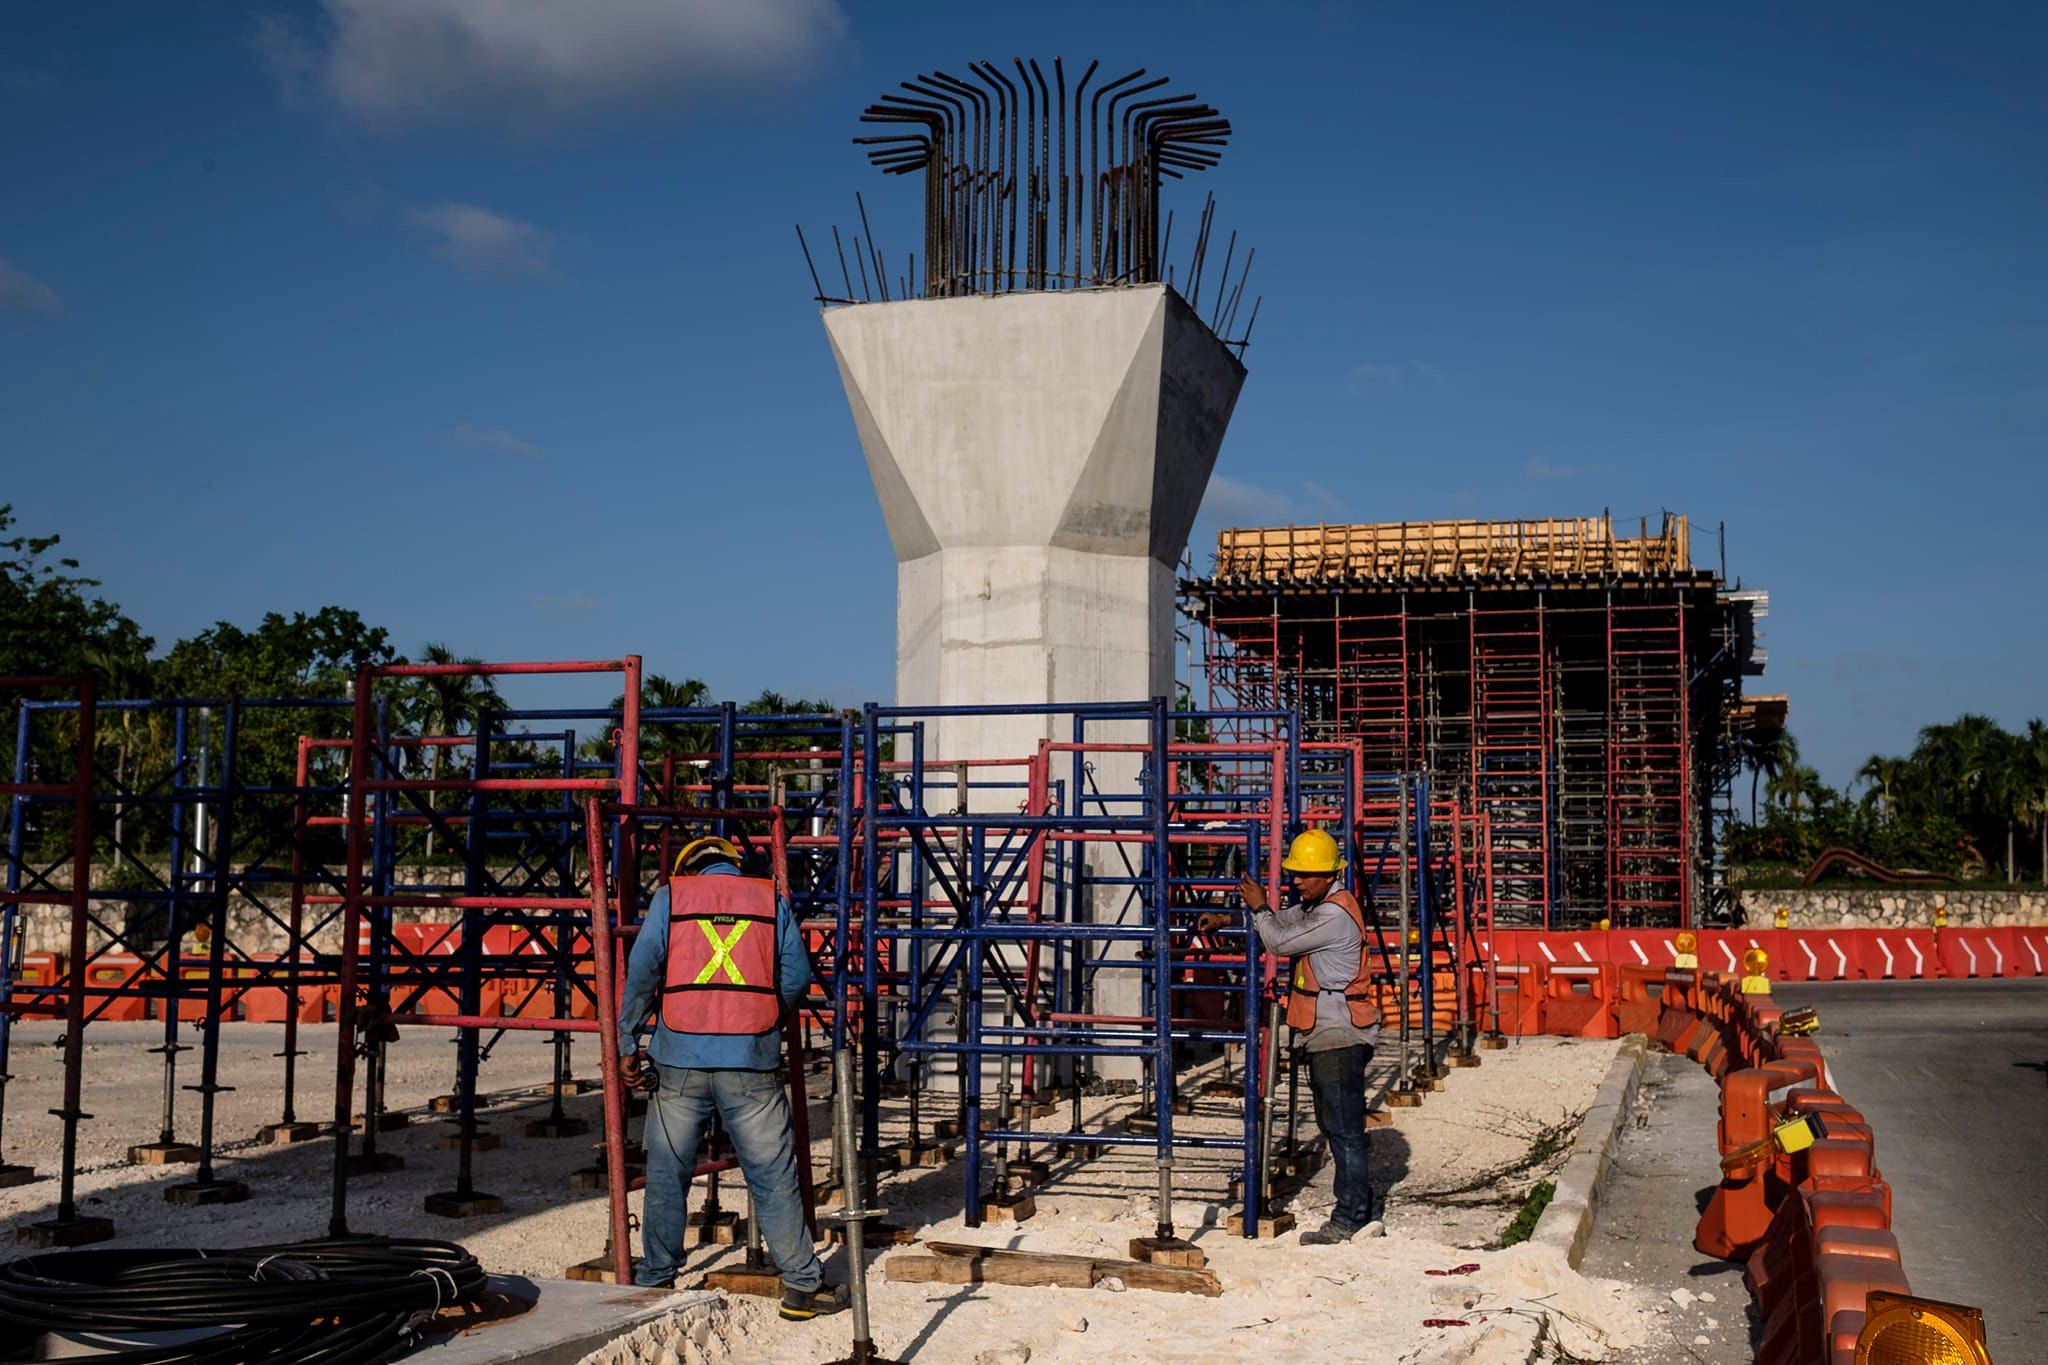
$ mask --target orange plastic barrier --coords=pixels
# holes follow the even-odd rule
[[[135,955],[108,953],[88,960],[85,970],[86,1007],[89,1016],[112,1021],[135,1021],[147,1018],[149,1001],[138,995],[116,997],[111,994],[112,989],[133,989],[142,985],[145,978],[145,963]]]
[[[1567,965],[1537,968],[1543,987],[1541,1032],[1549,1035],[1600,1038],[1618,1037],[1614,1008],[1616,968],[1609,964],[1593,964],[1581,966]]]

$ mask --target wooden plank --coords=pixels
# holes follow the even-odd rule
[[[1137,1261],[1103,1257],[1022,1251],[965,1244],[937,1242],[927,1243],[927,1250],[942,1259],[977,1262],[985,1265],[1026,1260],[1039,1264],[1058,1265],[1070,1271],[1087,1270],[1092,1280],[1114,1275],[1130,1288],[1220,1296],[1222,1289],[1213,1272],[1206,1269],[1144,1264]]]
[[[892,1282],[953,1284],[958,1285],[989,1283],[1034,1287],[1092,1288],[1095,1277],[1090,1265],[1073,1266],[1034,1261],[946,1257],[906,1253],[888,1257],[883,1264],[885,1278]]]

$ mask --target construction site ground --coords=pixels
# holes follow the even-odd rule
[[[1416,1362],[1640,1359],[1672,1308],[1666,1266],[1617,1266],[1597,1254],[1588,1267],[1637,1282],[1581,1276],[1544,1247],[1495,1248],[1532,1187],[1562,1165],[1581,1116],[1614,1057],[1614,1042],[1533,1037],[1484,1054],[1481,1068],[1450,1071],[1443,1089],[1371,1133],[1374,1183],[1385,1193],[1386,1235],[1334,1247],[1300,1246],[1298,1230],[1321,1225],[1333,1201],[1327,1164],[1290,1201],[1298,1232],[1260,1241],[1228,1234],[1230,1154],[1185,1152],[1175,1164],[1174,1230],[1203,1250],[1223,1292],[1216,1297],[1142,1290],[1104,1281],[1089,1289],[904,1283],[887,1278],[888,1247],[869,1257],[874,1340],[884,1356],[922,1361],[1107,1361],[1170,1354],[1184,1361],[1234,1361],[1248,1352],[1301,1351],[1318,1358]],[[99,1022],[89,1031],[78,1190],[82,1212],[114,1219],[117,1245],[251,1246],[322,1235],[327,1230],[332,1141],[276,1147],[254,1143],[257,1128],[276,1121],[281,1028],[243,1024],[224,1031],[218,1116],[218,1176],[249,1183],[247,1202],[189,1208],[165,1202],[163,1186],[192,1178],[193,1167],[131,1165],[128,1146],[155,1140],[162,1097],[161,1024]],[[503,1145],[475,1156],[476,1187],[504,1199],[501,1214],[454,1221],[423,1212],[425,1196],[453,1188],[456,1156],[439,1144],[454,1129],[428,1102],[451,1089],[455,1050],[443,1036],[411,1031],[390,1053],[388,1098],[412,1122],[380,1136],[380,1148],[405,1158],[404,1170],[351,1180],[351,1230],[460,1240],[494,1273],[549,1279],[603,1250],[604,1193],[569,1188],[569,1172],[594,1160],[599,1102],[593,1093],[567,1099],[568,1113],[591,1121],[590,1135],[552,1140],[523,1136],[524,1124],[546,1114],[551,1048],[545,1035],[505,1034],[485,1065],[486,1123]],[[1154,1233],[1157,1168],[1140,1148],[1085,1162],[1056,1160],[1028,1221],[963,1226],[960,1162],[888,1176],[880,1193],[889,1221],[923,1238],[1121,1260],[1131,1239]],[[845,1354],[847,1316],[801,1325],[781,1323],[770,1300],[735,1297],[644,1328],[590,1357],[593,1362],[749,1360],[808,1363]],[[0,1192],[5,1229],[52,1215],[58,1150],[59,1025],[34,1021],[16,1027],[5,1159],[36,1166],[42,1179]],[[332,1118],[333,1029],[302,1039],[300,1119]],[[1240,1128],[1234,1103],[1206,1096],[1180,1125],[1221,1136]],[[1100,1096],[1085,1103],[1090,1128],[1137,1110],[1136,1097]],[[711,1247],[695,1254],[681,1283],[740,1260],[740,1247]],[[885,1105],[885,1146],[907,1137],[903,1100]],[[814,1160],[824,1170],[828,1109],[813,1102]],[[197,1097],[179,1094],[179,1138],[197,1136]],[[1376,1060],[1368,1083],[1376,1093],[1392,1079],[1391,1045]],[[593,1042],[576,1046],[577,1074],[595,1076]],[[925,1118],[947,1117],[950,1096],[927,1092]],[[1222,1068],[1217,1058],[1187,1078],[1192,1092]],[[1300,1132],[1314,1134],[1304,1075]],[[844,1279],[843,1252],[827,1254],[828,1275]],[[736,1179],[728,1186],[727,1207],[745,1208]]]

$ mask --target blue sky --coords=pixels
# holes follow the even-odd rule
[[[1218,524],[1686,512],[1703,547],[1725,522],[1730,573],[1772,591],[1767,689],[1793,695],[1792,726],[1830,781],[1966,708],[2015,724],[2048,710],[2042,538],[2048,435],[2048,10],[2025,4],[1756,6],[835,4],[830,0],[325,0],[280,4],[134,2],[7,6],[0,30],[0,489],[27,531],[54,531],[163,646],[214,621],[341,603],[388,627],[406,651],[431,639],[495,659],[645,655],[650,668],[744,697],[765,686],[852,703],[890,690],[894,567],[791,229],[850,222],[859,189],[894,259],[916,242],[915,186],[875,176],[850,142],[861,106],[914,72],[1021,54],[1165,71],[1224,110],[1237,129],[1221,168],[1171,201],[1192,209],[1214,188],[1222,226],[1259,248],[1252,289],[1265,295],[1243,394],[1194,545],[1205,557]]]

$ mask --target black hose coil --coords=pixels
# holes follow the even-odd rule
[[[169,1333],[213,1330],[191,1341],[130,1347],[93,1357],[101,1365],[242,1365],[255,1361],[285,1365],[371,1365],[391,1359],[412,1343],[420,1326],[442,1308],[475,1301],[485,1290],[486,1273],[472,1256],[458,1244],[427,1240],[346,1237],[273,1246],[224,1250],[107,1249],[70,1251],[24,1257],[0,1266],[0,1361],[32,1361],[42,1333]]]

